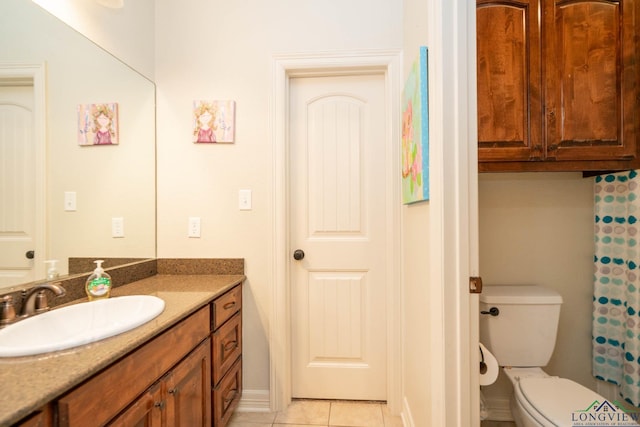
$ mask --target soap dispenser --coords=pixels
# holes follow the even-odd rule
[[[95,260],[96,267],[92,274],[88,278],[86,282],[86,287],[85,287],[87,295],[90,301],[100,299],[109,298],[112,285],[112,283],[110,275],[106,273],[102,267],[103,260]]]
[[[58,260],[46,260],[44,262],[46,266],[46,276],[48,280],[53,280],[57,278],[58,278],[59,274],[57,270],[57,264]]]

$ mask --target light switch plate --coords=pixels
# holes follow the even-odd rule
[[[239,209],[242,210],[251,210],[252,208],[252,191],[248,189],[241,189],[243,190],[239,190]]]
[[[67,211],[76,211],[76,192],[74,191],[67,191],[65,192],[64,193],[64,210]]]

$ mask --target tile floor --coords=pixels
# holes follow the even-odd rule
[[[514,422],[506,421],[490,421],[486,420],[481,422],[481,427],[516,427],[516,425]]]
[[[385,402],[363,402],[324,400],[294,400],[290,406],[284,411],[271,413],[261,413],[235,412],[228,427],[304,427],[308,426],[325,427],[403,427],[400,416],[392,416],[388,411]]]

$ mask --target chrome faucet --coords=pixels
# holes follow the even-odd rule
[[[22,291],[23,302],[19,317],[24,318],[49,309],[45,293],[45,290],[50,290],[58,297],[65,295],[66,291],[61,285],[59,281],[55,283],[45,283],[37,285],[27,291]]]

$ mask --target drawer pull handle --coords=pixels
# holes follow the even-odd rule
[[[222,307],[226,310],[233,308],[236,304],[236,302],[234,301],[230,302],[227,303]]]
[[[172,388],[168,390],[168,393],[173,395],[174,394],[178,393],[177,392],[177,389],[176,388]]]
[[[165,406],[165,402],[163,401],[158,401],[160,402],[155,402],[154,406],[161,409]]]
[[[232,389],[228,391],[224,399],[224,401],[225,405],[232,401],[235,397],[237,392],[237,389]]]
[[[237,346],[237,341],[234,340],[229,342],[224,345],[223,349],[225,352],[230,351],[236,348]]]

